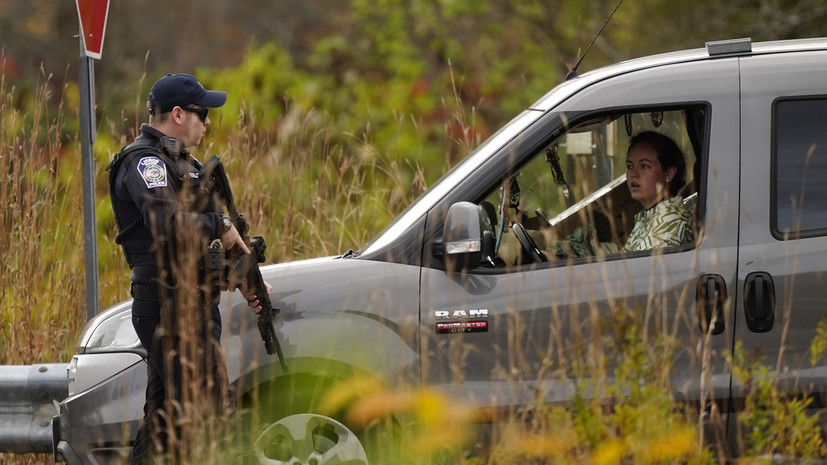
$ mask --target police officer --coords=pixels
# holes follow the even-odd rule
[[[150,123],[142,125],[137,139],[116,155],[110,166],[110,196],[119,233],[115,241],[121,244],[131,271],[132,323],[142,344],[147,351],[148,379],[144,417],[132,450],[131,463],[140,463],[149,457],[170,452],[168,433],[183,405],[183,394],[207,392],[214,412],[219,414],[231,408],[220,350],[221,320],[217,304],[220,296],[219,282],[205,269],[203,253],[210,247],[241,248],[246,254],[250,251],[231,222],[216,208],[214,203],[195,188],[202,165],[187,149],[199,144],[210,122],[208,109],[223,106],[227,97],[225,92],[207,90],[190,74],[166,74],[153,85],[147,99]],[[252,309],[261,310],[254,295],[245,295]],[[194,347],[183,347],[183,339],[196,342]],[[183,329],[192,331],[192,337],[182,338]]]

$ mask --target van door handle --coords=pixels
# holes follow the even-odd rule
[[[727,298],[727,290],[725,281],[722,276],[715,274],[704,274],[699,277],[696,292],[696,298],[699,314],[699,325],[702,333],[714,335],[721,334],[725,328],[724,314],[723,312],[724,304]]]
[[[765,272],[754,272],[746,276],[744,290],[744,302],[746,323],[750,331],[758,333],[769,332],[772,328],[774,323],[775,305],[775,295],[774,284],[771,275]]]

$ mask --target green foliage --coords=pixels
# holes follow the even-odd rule
[[[742,343],[738,340],[733,355],[732,364],[734,377],[744,387],[744,409],[738,416],[738,422],[743,432],[744,452],[750,456],[778,456],[805,461],[827,458],[827,447],[823,439],[823,432],[819,424],[817,415],[813,415],[807,410],[812,406],[813,398],[785,392],[778,387],[774,371],[763,362],[760,356],[749,357],[744,351]]]

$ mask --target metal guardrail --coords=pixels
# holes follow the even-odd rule
[[[68,396],[68,381],[67,372],[68,364],[13,365],[0,366],[0,453],[52,453],[52,439],[51,418],[58,413],[56,404]]]

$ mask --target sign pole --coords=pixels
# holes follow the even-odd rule
[[[78,63],[79,73],[80,110],[81,154],[83,194],[84,228],[84,241],[86,272],[86,283],[87,321],[96,315],[99,310],[96,223],[95,204],[95,171],[93,151],[93,147],[96,137],[94,104],[94,63],[92,58],[84,54],[82,50]]]
[[[80,130],[84,220],[83,218],[86,280],[87,321],[99,313],[98,281],[98,271],[95,203],[95,166],[93,152],[93,146],[96,138],[94,68],[93,59],[100,59],[106,22],[108,14],[109,0],[75,0],[80,26],[80,56],[78,62],[79,73],[78,80],[80,103]]]

